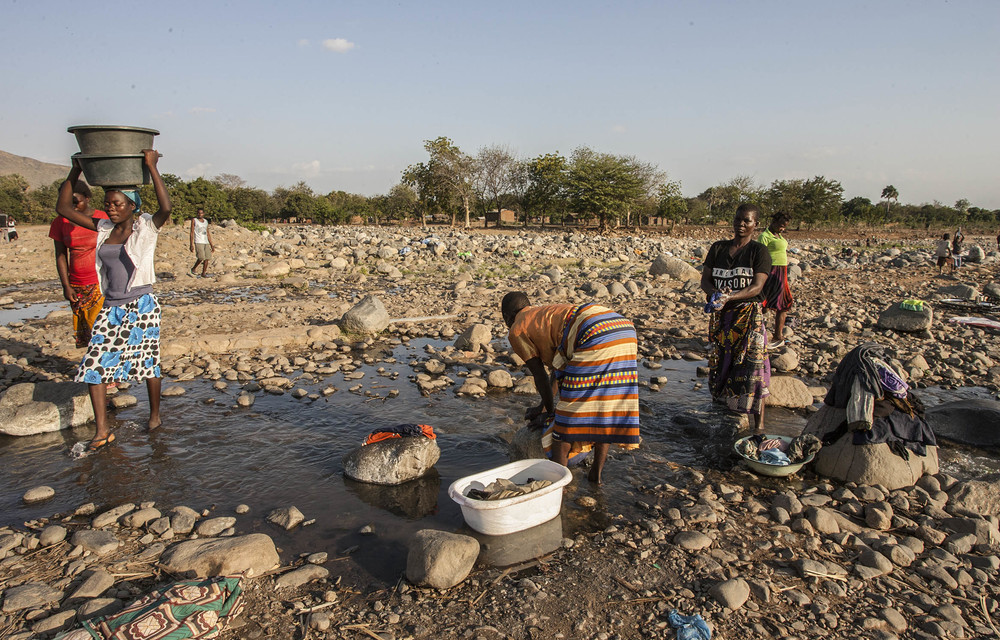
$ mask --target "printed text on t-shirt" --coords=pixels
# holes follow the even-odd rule
[[[749,287],[753,281],[754,273],[752,267],[734,267],[731,269],[726,269],[715,267],[712,272],[716,290],[723,290],[728,289],[732,291],[738,291]]]

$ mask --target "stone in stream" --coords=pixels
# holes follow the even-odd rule
[[[278,565],[279,559],[275,546],[270,537],[264,534],[251,534],[237,537],[190,540],[181,542],[168,548],[161,556],[158,564],[166,571],[180,577],[209,577],[239,573],[248,570],[250,577],[259,575]]]
[[[184,387],[180,385],[170,385],[161,392],[161,396],[166,397],[175,397],[183,395],[187,392]]]
[[[423,476],[433,467],[440,457],[440,449],[436,441],[422,437],[405,437],[384,440],[357,448],[345,455],[342,460],[346,476],[357,481],[383,485],[398,485]]]
[[[997,427],[1000,423],[1000,402],[990,399],[964,399],[944,403],[928,409],[925,416],[927,423],[932,429],[936,436],[964,444],[982,447],[1000,447],[1000,431]]]
[[[455,341],[454,345],[456,349],[478,353],[484,346],[489,344],[492,339],[492,333],[488,325],[482,324],[474,324],[466,329]]]
[[[270,512],[266,519],[273,524],[280,526],[286,530],[290,530],[305,521],[305,516],[294,506],[289,506],[276,509]]]
[[[507,389],[513,387],[513,381],[509,372],[505,369],[496,369],[489,372],[486,377],[487,382],[490,387],[496,388]]]
[[[99,529],[116,523],[119,518],[135,509],[136,505],[132,503],[126,503],[105,511],[94,518],[91,523],[92,528]]]
[[[137,529],[144,527],[150,522],[155,520],[161,517],[161,512],[157,509],[151,507],[144,509],[140,509],[127,514],[121,518],[122,524],[126,527]]]
[[[22,501],[27,505],[43,502],[54,497],[55,493],[54,489],[48,486],[40,486],[28,490],[22,497]]]
[[[425,585],[438,589],[448,589],[462,582],[472,569],[480,550],[480,543],[473,537],[433,530],[425,529],[417,532],[412,536],[407,557],[406,576],[411,583],[421,586]]]
[[[7,389],[0,398],[0,435],[24,436],[57,431],[82,425],[94,420],[93,408],[89,400],[87,385],[83,384],[61,382],[17,383]]]
[[[64,540],[67,535],[67,529],[60,525],[47,525],[42,531],[39,536],[39,544],[43,547],[51,546]]]
[[[211,537],[218,536],[227,529],[234,526],[236,521],[235,517],[225,516],[220,517],[211,518],[200,521],[195,529],[196,534],[203,537]]]
[[[365,334],[376,334],[381,332],[389,325],[390,319],[382,301],[375,296],[369,294],[342,316],[340,325],[341,329],[350,333]]]
[[[135,406],[138,402],[137,397],[133,395],[124,393],[120,393],[111,397],[110,404],[114,409],[121,409]]]

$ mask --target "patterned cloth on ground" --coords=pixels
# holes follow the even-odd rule
[[[161,640],[207,639],[217,637],[231,618],[239,614],[242,607],[242,588],[240,576],[227,576],[200,580],[180,581],[146,595],[118,613],[85,621],[81,630],[65,637],[65,640]]]
[[[362,444],[363,446],[390,439],[406,437],[425,437],[429,439],[436,439],[436,435],[430,425],[421,425],[408,423],[386,428],[377,429],[371,432],[365,439]]]
[[[89,347],[79,366],[75,381],[93,384],[160,377],[160,330],[161,310],[155,295],[150,293],[123,305],[102,308],[94,323]]]
[[[614,312],[592,303],[575,307],[566,319],[562,341],[554,362],[559,392],[555,413],[553,440],[567,442],[612,443],[626,449],[636,449],[640,443],[636,332],[631,321]]]
[[[713,399],[725,402],[732,412],[759,414],[765,398],[769,395],[770,363],[766,351],[766,331],[764,325],[764,315],[761,303],[747,302],[711,315],[709,333],[713,348],[709,360],[709,384]]]

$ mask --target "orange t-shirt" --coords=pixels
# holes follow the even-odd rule
[[[516,354],[526,362],[532,358],[537,357],[546,365],[551,367],[555,353],[562,340],[565,321],[575,307],[570,304],[552,304],[525,308],[520,311],[509,331],[508,339]]]

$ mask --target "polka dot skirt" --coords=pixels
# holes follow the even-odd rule
[[[75,381],[93,384],[161,377],[159,347],[161,310],[155,295],[150,293],[123,305],[102,308],[95,321],[88,350],[79,367]]]

